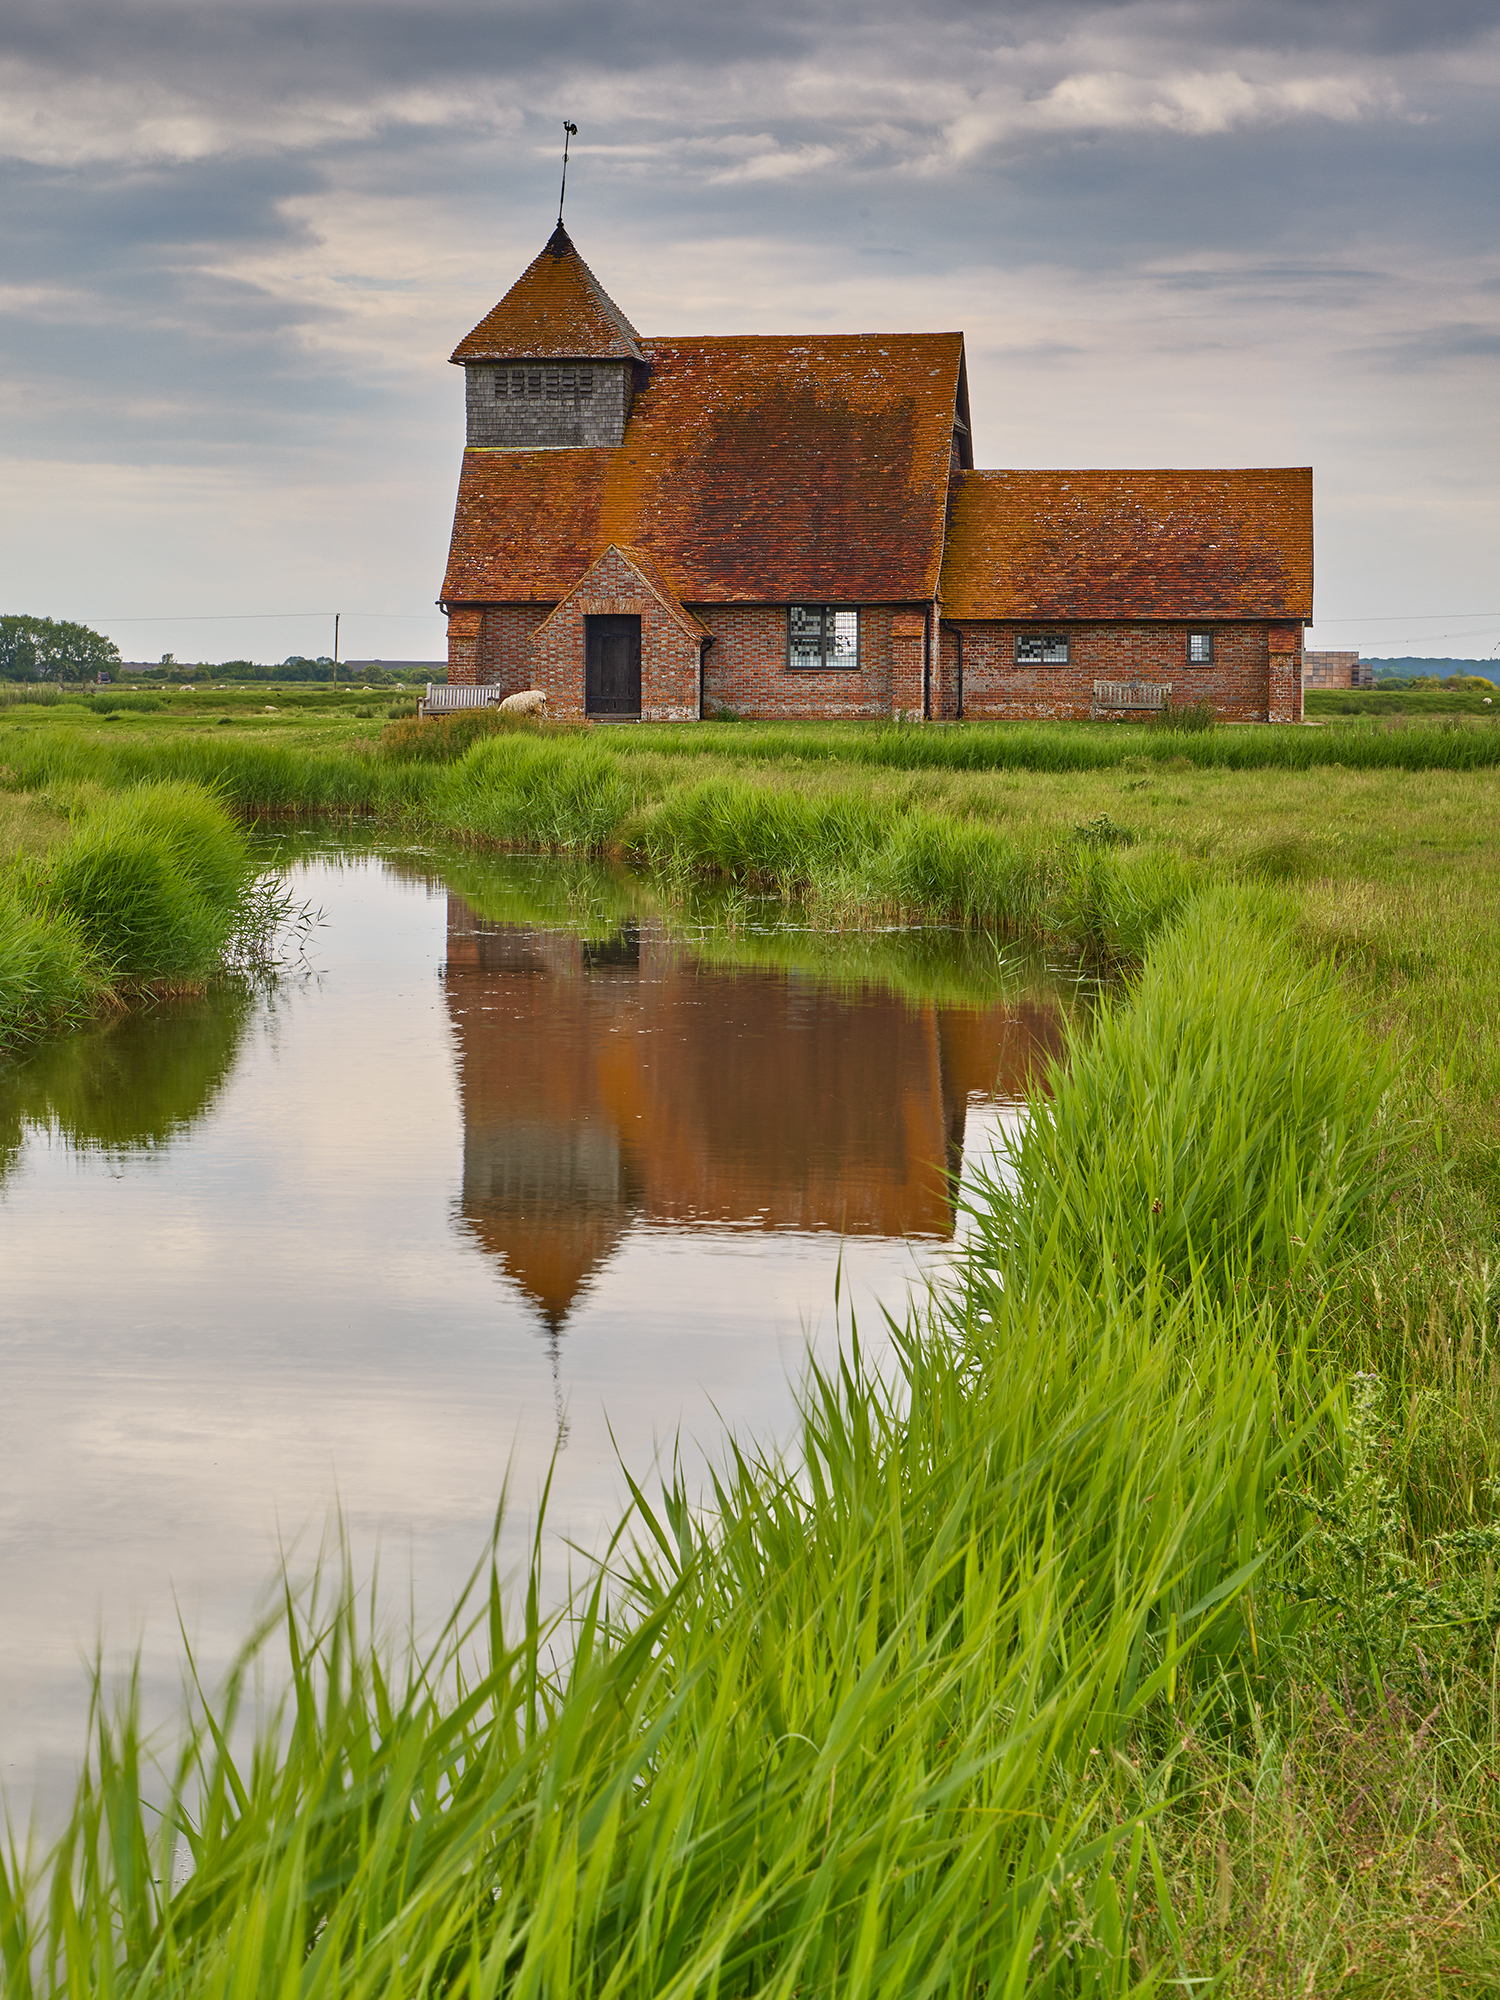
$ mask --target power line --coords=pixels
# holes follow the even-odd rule
[[[1486,619],[1500,617],[1500,611],[1440,611],[1435,613],[1384,615],[1374,616],[1363,614],[1336,615],[1324,614],[1313,619],[1314,624],[1339,623],[1351,623],[1424,622],[1435,619]]]
[[[200,614],[133,614],[126,616],[107,614],[88,614],[88,619],[100,624],[114,624],[136,622],[166,623],[187,622],[240,622],[246,620],[295,620],[333,617],[338,615],[368,619],[392,619],[414,621],[432,617],[434,613],[395,613],[314,611],[287,613]]]

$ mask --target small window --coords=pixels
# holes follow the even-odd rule
[[[515,397],[524,397],[526,390],[526,375],[524,370],[514,367],[510,372],[510,396]]]
[[[502,369],[496,371],[494,378],[494,395],[496,399],[504,399],[507,394],[508,375],[506,370]]]
[[[791,671],[857,671],[859,667],[859,614],[856,610],[822,606],[791,606],[788,613],[788,666]]]
[[[1018,634],[1015,643],[1015,659],[1018,664],[1069,664],[1069,640],[1064,636],[1053,634]]]
[[[1212,631],[1195,631],[1188,634],[1188,661],[1194,664],[1208,664],[1214,659]]]
[[[580,397],[591,398],[593,390],[592,368],[580,368],[577,373],[577,392]]]
[[[546,373],[546,394],[549,399],[558,399],[561,393],[561,372],[556,369],[549,369]]]
[[[526,394],[531,398],[540,397],[542,393],[542,372],[539,368],[527,371]]]

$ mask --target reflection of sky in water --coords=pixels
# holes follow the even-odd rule
[[[517,1556],[564,1408],[568,1425],[551,1501],[554,1529],[591,1544],[624,1490],[609,1432],[637,1473],[677,1435],[712,1453],[724,1425],[762,1439],[787,1436],[805,1344],[832,1351],[836,1262],[868,1343],[953,1227],[942,1166],[981,1155],[1008,1114],[992,1095],[1015,1086],[1057,1020],[1044,1001],[943,1008],[794,973],[715,971],[647,916],[604,937],[479,919],[468,901],[369,861],[303,869],[298,887],[328,912],[313,948],[321,976],[263,999],[189,1007],[45,1052],[0,1088],[0,1247],[4,1265],[0,1352],[0,1542],[7,1612],[0,1630],[0,1773],[14,1802],[40,1783],[54,1799],[81,1741],[84,1653],[103,1629],[114,1659],[141,1644],[148,1713],[168,1713],[179,1681],[176,1599],[208,1680],[221,1674],[284,1541],[310,1557],[337,1503],[364,1559],[381,1543],[389,1603],[438,1617],[478,1555],[509,1468]],[[82,1128],[105,1143],[78,1151],[61,1134]]]

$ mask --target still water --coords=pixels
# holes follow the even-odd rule
[[[766,1442],[788,1437],[808,1348],[827,1356],[852,1302],[865,1342],[952,1253],[960,1176],[990,1152],[1036,1062],[1060,1044],[1066,985],[998,961],[992,947],[933,932],[838,938],[801,931],[753,900],[670,917],[641,884],[607,871],[416,853],[286,848],[294,894],[322,911],[302,962],[273,983],[158,1008],[54,1045],[0,1071],[0,1774],[13,1807],[55,1814],[80,1750],[89,1656],[118,1667],[138,1651],[147,1716],[170,1715],[180,1686],[182,1620],[206,1681],[222,1675],[284,1553],[305,1574],[338,1510],[360,1561],[380,1551],[388,1598],[430,1626],[481,1554],[506,1477],[511,1499],[501,1552],[519,1558],[553,1451],[552,1532],[589,1547],[618,1515],[624,1478],[679,1448],[691,1471],[719,1453],[725,1427]]]

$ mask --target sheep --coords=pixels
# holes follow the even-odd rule
[[[545,690],[531,689],[515,693],[503,699],[498,705],[500,713],[546,716],[547,696]]]

